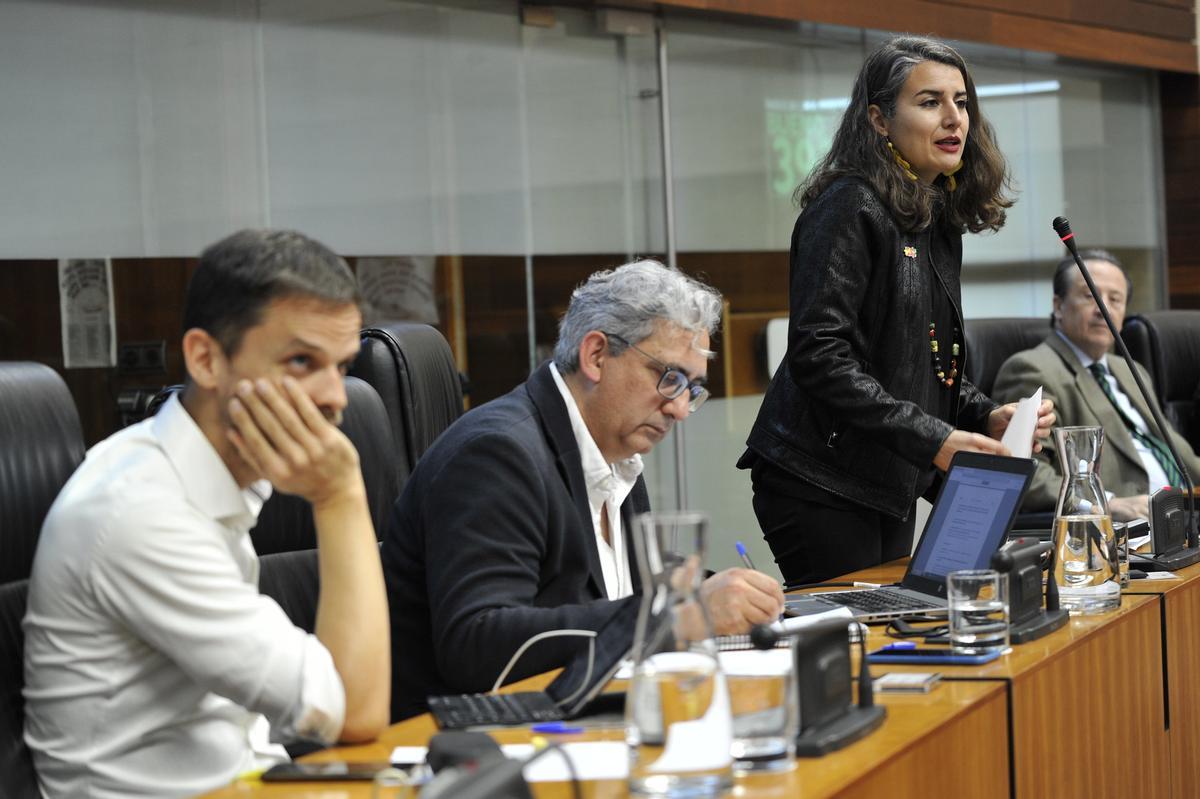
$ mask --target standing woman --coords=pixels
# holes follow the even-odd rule
[[[946,44],[927,38],[897,37],[873,51],[862,67],[830,151],[795,193],[803,209],[794,229],[790,253],[790,319],[787,355],[772,380],[738,466],[751,469],[756,516],[787,583],[814,582],[907,555],[911,549],[915,503],[958,450],[1009,454],[999,441],[1016,406],[997,406],[961,376],[966,364],[960,285],[962,233],[999,229],[1005,222],[1007,166],[980,111],[974,83],[961,56]],[[1054,419],[1049,403],[1042,404],[1038,435],[1045,435]]]

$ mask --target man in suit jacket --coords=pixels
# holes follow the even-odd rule
[[[714,290],[654,261],[642,261],[594,274],[574,292],[561,325],[553,362],[544,364],[512,392],[467,413],[450,427],[422,457],[395,506],[382,548],[391,615],[393,650],[393,720],[424,712],[427,695],[488,691],[519,647],[537,634],[562,629],[596,630],[617,613],[636,617],[638,583],[630,540],[635,514],[649,510],[640,459],[705,400],[709,337],[720,317],[720,297]],[[766,575],[745,569],[731,569],[708,578],[700,589],[717,632],[740,632],[778,616],[784,602],[779,584]],[[578,637],[539,640],[522,655],[508,679],[517,679],[563,666],[581,645]]]
[[[1060,425],[1102,425],[1105,435],[1100,474],[1105,489],[1113,495],[1109,508],[1117,521],[1149,516],[1148,493],[1172,482],[1169,466],[1164,467],[1146,443],[1133,435],[1125,418],[1143,433],[1159,438],[1150,410],[1139,393],[1130,369],[1122,357],[1107,357],[1114,340],[1072,258],[1061,261],[1054,276],[1052,333],[1039,347],[1011,356],[999,371],[992,394],[1000,403],[1030,395],[1040,384],[1045,398],[1052,398]],[[1116,257],[1100,249],[1081,253],[1117,327],[1122,325],[1132,285]],[[1038,457],[1040,461],[1023,508],[1028,511],[1054,510],[1062,478],[1053,440],[1049,441]],[[1200,463],[1188,442],[1171,428],[1171,440],[1193,476],[1200,476]],[[1150,378],[1138,363],[1144,384],[1150,388]],[[1159,402],[1151,389],[1152,402]]]

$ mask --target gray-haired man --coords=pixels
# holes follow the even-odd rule
[[[393,640],[393,720],[422,712],[427,695],[488,690],[515,651],[536,633],[566,628],[594,629],[637,602],[629,534],[634,514],[649,510],[640,459],[705,400],[709,337],[719,321],[720,296],[710,288],[653,261],[640,261],[593,275],[575,291],[561,325],[554,361],[538,368],[523,385],[463,416],[423,456],[395,507],[383,547]],[[733,568],[709,578],[702,587],[717,632],[740,632],[779,615],[784,597],[777,582],[758,572]],[[509,678],[517,679],[564,665],[579,642],[560,638],[541,641],[524,654]]]

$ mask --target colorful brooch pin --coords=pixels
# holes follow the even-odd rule
[[[903,253],[905,257],[910,258],[917,258],[917,251],[916,247],[912,246],[905,246],[903,249]]]

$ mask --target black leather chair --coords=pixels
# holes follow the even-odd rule
[[[276,600],[294,625],[310,633],[314,632],[320,584],[318,554],[316,549],[276,553],[260,556],[259,592]]]
[[[361,350],[349,373],[373,385],[383,400],[391,422],[397,463],[397,488],[402,489],[417,461],[428,447],[463,411],[462,385],[449,345],[437,330],[424,323],[397,322],[363,330]]]
[[[24,646],[21,622],[26,610],[28,581],[22,580],[0,585],[0,795],[6,799],[36,799],[39,795],[31,755],[23,740],[24,713],[23,686],[23,654]]]
[[[23,579],[29,576],[37,541],[44,518],[62,487],[85,456],[85,447],[79,417],[73,400],[62,378],[52,369],[42,364],[26,362],[2,362],[0,366],[0,511],[0,583]]]
[[[1197,393],[1200,388],[1200,310],[1160,310],[1132,316],[1126,319],[1121,334],[1132,357],[1146,368],[1166,419],[1196,448],[1200,448],[1200,421],[1196,408]]]
[[[965,377],[986,395],[991,396],[997,374],[1005,361],[1014,354],[1035,347],[1051,333],[1048,317],[971,318],[965,321],[965,336],[967,355]]]

